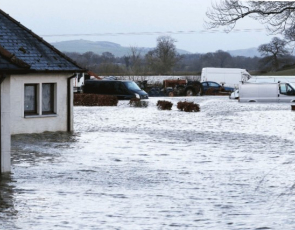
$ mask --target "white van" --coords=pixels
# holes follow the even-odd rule
[[[253,76],[246,82],[257,83],[273,83],[284,82],[288,82],[295,83],[295,76]]]
[[[285,102],[290,103],[294,103],[295,101],[295,84],[291,83],[244,83],[239,85],[239,102],[277,102],[281,103]]]
[[[238,86],[241,81],[245,82],[249,80],[251,76],[245,69],[233,68],[213,68],[209,67],[211,68],[204,68],[202,69],[201,78],[201,82],[207,81],[211,81],[219,83],[219,84],[235,88],[238,88]]]
[[[282,82],[289,83],[294,83],[295,85],[295,76],[251,76],[251,78],[246,82],[251,83],[278,83]],[[231,99],[238,99],[239,97],[239,89],[237,89],[228,97]]]

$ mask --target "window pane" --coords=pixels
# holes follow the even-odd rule
[[[36,101],[36,85],[25,85],[25,93],[24,108],[25,112],[34,113],[36,113],[37,108]]]
[[[134,82],[126,82],[125,85],[126,85],[128,89],[132,90],[137,91],[141,90],[138,85]]]
[[[220,85],[218,85],[218,84],[213,82],[209,82],[209,86],[212,87],[220,87]]]
[[[53,113],[54,98],[53,93],[53,89],[54,85],[52,84],[42,84],[42,112],[45,113]]]
[[[118,94],[124,94],[125,91],[124,86],[122,82],[115,82],[115,86],[114,84],[115,88],[115,92]]]
[[[280,84],[280,93],[285,94],[287,93],[286,84]]]
[[[293,92],[293,88],[289,85],[287,83],[287,95],[293,95],[294,93]]]

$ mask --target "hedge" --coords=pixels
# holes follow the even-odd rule
[[[118,100],[116,96],[107,95],[89,94],[74,94],[74,106],[117,106],[118,102]]]
[[[159,110],[171,110],[171,109],[173,105],[173,103],[168,101],[163,100],[159,100],[157,103],[157,106]]]
[[[180,101],[177,104],[177,108],[182,111],[189,112],[199,112],[200,110],[199,104],[196,104],[192,102],[182,101],[184,102]]]

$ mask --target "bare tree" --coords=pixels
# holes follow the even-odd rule
[[[261,60],[265,62],[271,63],[272,69],[275,70],[279,69],[280,63],[284,61],[284,57],[285,57],[290,54],[286,48],[287,42],[276,37],[274,37],[271,41],[270,43],[261,45],[259,46],[258,50],[261,54],[261,55],[265,57],[265,58]]]
[[[220,50],[219,50],[214,53],[215,60],[216,59],[218,62],[218,66],[223,67],[221,68],[227,67],[228,67],[228,66],[232,60],[232,59],[231,55],[227,52]]]
[[[285,31],[284,35],[286,40],[292,42],[294,42],[295,40],[295,26],[291,27],[285,30]]]
[[[112,53],[108,52],[103,52],[101,56],[102,62],[103,63],[113,63],[115,59],[115,57]]]
[[[209,19],[209,21],[204,22],[208,29],[209,28],[215,28],[223,26],[227,32],[231,31],[235,26],[236,22],[246,17],[249,17],[259,21],[264,24],[266,24],[267,28],[270,32],[274,34],[279,33],[284,33],[288,29],[295,26],[295,1],[252,1],[230,0],[221,0],[219,4],[212,4],[212,8],[208,10],[206,14]]]
[[[141,67],[142,61],[142,57],[141,55],[142,49],[139,48],[135,46],[131,46],[130,49],[129,56],[128,54],[129,69],[131,74],[134,75],[138,74],[142,71]]]
[[[162,36],[157,38],[157,46],[154,50],[150,51],[146,54],[146,59],[147,63],[153,71],[154,71],[158,74],[164,74],[169,73],[180,59],[180,57],[177,53],[175,44],[173,44],[177,41],[175,40],[169,36]]]

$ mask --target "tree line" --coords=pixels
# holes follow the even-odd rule
[[[141,49],[137,47],[130,47],[129,54],[122,57],[115,57],[111,52],[105,52],[100,55],[90,51],[82,54],[73,52],[67,52],[66,54],[81,66],[100,75],[161,75],[200,74],[203,67],[237,68],[247,69],[249,71],[261,72],[276,71],[285,66],[294,64],[295,58],[290,53],[287,48],[288,41],[275,37],[267,44],[261,44],[257,50],[261,53],[262,57],[231,56],[228,52],[220,50],[203,54],[186,54],[182,55],[178,54],[176,49],[175,40],[169,36],[162,36],[157,39],[157,46],[146,54],[144,56]]]
[[[207,19],[205,22],[207,29],[210,29],[222,27],[225,31],[230,32],[236,25],[238,21],[248,17],[260,22],[265,25],[269,33],[273,35],[278,35],[284,38],[274,37],[270,43],[259,46],[258,50],[262,55],[263,57],[260,61],[261,65],[260,68],[265,68],[269,71],[275,71],[279,69],[284,65],[293,65],[294,61],[294,57],[291,55],[295,46],[295,1],[252,1],[230,0],[220,0],[219,3],[213,3],[206,13]]]
[[[243,68],[249,71],[264,72],[275,71],[279,70],[285,66],[293,66],[295,61],[292,52],[295,46],[295,1],[252,1],[230,0],[220,0],[219,3],[213,3],[206,13],[208,19],[205,22],[207,29],[222,27],[228,32],[232,30],[238,21],[248,17],[258,21],[265,25],[270,34],[279,35],[284,38],[274,37],[269,43],[260,45],[258,49],[263,58],[255,57],[251,58],[242,56],[234,57],[225,51],[219,50],[215,52],[203,54],[193,54],[179,55],[176,51],[174,39],[166,36],[157,38],[157,47],[143,56],[140,48],[130,46],[130,53],[123,57],[116,57],[112,54],[107,52],[100,55],[89,52],[83,54],[73,53],[66,54],[82,66],[99,74],[126,74],[131,75],[154,74],[152,75],[166,74],[199,73],[203,67],[216,67]]]

